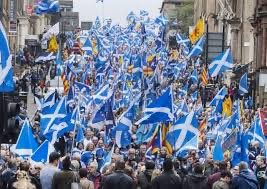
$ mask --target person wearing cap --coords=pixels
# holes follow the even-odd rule
[[[40,179],[42,187],[43,188],[51,189],[52,180],[55,173],[61,171],[58,168],[59,158],[60,160],[60,154],[56,152],[52,152],[49,156],[49,163],[41,170],[40,175]]]

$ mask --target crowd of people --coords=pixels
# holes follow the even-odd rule
[[[6,189],[71,189],[75,188],[90,189],[161,189],[169,188],[172,189],[262,189],[266,188],[266,158],[260,154],[256,156],[256,163],[252,166],[245,162],[240,162],[239,165],[232,167],[230,161],[213,161],[212,156],[208,156],[203,163],[199,161],[199,154],[203,153],[201,150],[191,151],[187,158],[172,158],[167,155],[164,148],[160,150],[159,158],[163,161],[161,167],[157,167],[155,161],[145,158],[146,145],[142,144],[137,152],[134,148],[130,148],[124,156],[118,149],[114,149],[114,153],[112,156],[112,161],[101,170],[99,168],[99,160],[96,154],[96,160],[86,164],[76,152],[71,155],[67,155],[63,157],[57,152],[52,152],[49,156],[49,162],[45,165],[33,164],[29,161],[14,158],[7,154],[3,154],[5,150],[2,150],[1,162],[2,164],[1,177],[1,188]],[[100,139],[96,153],[101,147],[101,141]]]

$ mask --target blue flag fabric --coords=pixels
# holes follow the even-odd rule
[[[44,14],[51,14],[60,12],[60,8],[59,1],[53,0],[42,0],[36,5],[35,9],[35,13],[39,15]]]
[[[26,119],[23,124],[22,128],[18,137],[15,147],[15,153],[19,155],[24,158],[31,156],[36,149],[38,148],[38,144],[33,134],[33,132],[28,119]]]
[[[248,87],[249,89],[248,84],[248,76],[246,72],[241,78],[239,84],[239,93],[240,95],[244,95],[244,94],[248,93]]]
[[[12,65],[11,60],[12,62],[12,55],[10,54],[9,45],[6,33],[1,21],[0,22],[0,42],[1,40],[0,49],[0,92],[10,92],[14,91],[13,71]]]
[[[53,152],[55,150],[53,146],[50,144],[48,140],[45,140],[32,155],[30,159],[35,162],[43,163],[47,163],[49,160],[49,154]]]

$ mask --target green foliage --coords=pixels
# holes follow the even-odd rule
[[[179,26],[178,26],[181,32],[185,34],[188,34],[189,30],[189,26],[193,26],[194,10],[194,3],[192,2],[185,2],[180,5],[177,6],[177,19],[179,23]]]

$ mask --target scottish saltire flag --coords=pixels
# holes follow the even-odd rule
[[[264,146],[265,144],[265,137],[263,133],[262,126],[260,124],[260,120],[258,117],[254,122],[250,129],[249,129],[247,133],[248,137],[249,140],[252,141],[258,141],[260,144],[260,146]]]
[[[232,159],[231,163],[232,161],[233,166],[235,166],[239,164],[242,161],[248,162],[249,160],[248,155],[249,157],[249,153],[248,146],[249,146],[248,141],[248,135],[243,132],[239,132],[238,135],[236,145],[236,147],[233,153]]]
[[[185,115],[187,115],[189,113],[189,109],[186,101],[184,99],[182,102],[178,104],[177,108],[177,112],[176,110],[175,113],[176,118],[178,118],[180,114]]]
[[[199,80],[198,74],[196,68],[192,73],[190,77],[190,78],[193,83],[194,84],[198,84]]]
[[[244,95],[244,94],[248,93],[248,87],[249,89],[248,84],[248,77],[246,72],[241,78],[239,82],[239,93],[240,95]]]
[[[213,152],[213,159],[216,161],[223,161],[224,159],[223,155],[222,140],[221,136],[217,136],[217,138]]]
[[[179,89],[179,96],[180,94],[183,98],[183,96],[187,96],[188,90],[188,83],[186,83],[183,87]]]
[[[36,150],[32,155],[30,158],[34,163],[48,163],[49,159],[50,152],[51,153],[55,151],[55,150],[52,144],[47,140],[45,140]]]
[[[24,158],[31,156],[36,149],[38,148],[38,144],[33,134],[33,132],[28,119],[25,119],[24,124],[23,122],[22,128],[19,135],[16,143],[15,146],[14,152],[18,155]]]
[[[200,56],[203,51],[203,49],[205,42],[205,36],[202,36],[198,41],[193,47],[190,52],[187,56],[188,58]]]
[[[163,15],[160,16],[155,19],[155,23],[158,24],[163,25],[161,26],[166,26],[168,23],[169,22],[167,18]]]
[[[113,145],[111,149],[107,155],[106,156],[104,160],[104,162],[100,170],[101,173],[103,171],[103,167],[104,168],[109,165],[110,165],[112,161],[112,157],[114,152],[115,145]]]
[[[89,38],[87,38],[82,48],[83,51],[85,51],[85,54],[88,55],[92,55],[92,53],[93,51],[91,42]]]
[[[49,109],[55,104],[56,100],[56,92],[54,92],[56,91],[52,92],[48,94],[44,97],[44,99],[41,104],[41,110],[44,112],[48,110],[49,112],[48,108]]]
[[[192,150],[198,150],[198,137],[196,134],[193,138],[186,143],[176,152],[176,156],[182,157],[186,157],[187,156],[189,151]]]
[[[83,83],[79,82],[76,81],[74,84],[76,88],[77,88],[80,93],[85,93],[85,95],[90,95],[91,89],[91,87]]]
[[[149,104],[144,110],[144,114],[143,118],[136,122],[137,125],[142,124],[147,124],[152,123],[163,122],[171,120],[173,120],[174,116],[173,115],[173,99],[171,87],[170,87],[158,98]]]
[[[222,87],[218,92],[214,98],[212,100],[209,105],[210,106],[216,106],[218,103],[218,101],[223,101],[223,100],[225,96],[228,92],[227,88],[226,87]]]
[[[224,73],[225,71],[230,70],[234,67],[232,54],[229,48],[224,52],[215,57],[209,66],[209,71],[208,69],[209,74],[211,77],[215,77],[219,75],[220,74]]]
[[[196,118],[195,113],[196,112],[192,111],[187,115],[182,117],[176,121],[170,129],[166,137],[168,142],[173,148],[173,150],[177,150],[182,146],[192,139],[194,136],[198,136],[199,134],[198,125],[198,121]]]
[[[0,49],[0,92],[10,92],[14,91],[13,70],[12,65],[12,55],[10,54],[9,45],[6,33],[1,21],[0,22],[0,42],[1,40]]]
[[[49,14],[56,13],[60,12],[60,8],[59,1],[53,0],[41,0],[35,7],[35,13],[39,15],[42,14]]]
[[[151,160],[155,157],[152,155],[152,146],[150,146],[147,150],[145,154],[145,158],[149,160]]]
[[[186,38],[182,35],[178,33],[177,32],[176,38],[177,44],[179,44],[187,48],[188,48],[189,44],[190,44],[190,40],[187,38]]]
[[[149,15],[149,13],[147,11],[143,10],[140,11],[140,16],[144,17]]]
[[[45,135],[50,131],[51,127],[54,123],[55,121],[59,121],[64,118],[65,118],[67,114],[66,105],[66,101],[65,97],[63,97],[50,108],[48,108],[44,113],[43,111],[41,115],[40,126],[41,132]]]
[[[75,139],[76,142],[83,142],[84,138],[84,134],[83,127],[80,125],[78,125],[77,128],[77,133]]]
[[[124,148],[130,145],[131,143],[131,138],[132,140],[131,133],[129,130],[125,129],[121,130],[115,130],[115,142],[119,148],[123,147]]]
[[[110,89],[108,84],[104,86],[97,91],[96,92],[95,96],[94,94],[93,97],[93,103],[98,106],[100,106],[106,102],[111,97],[113,93],[112,89]]]

